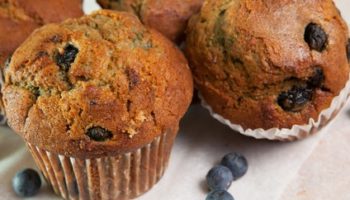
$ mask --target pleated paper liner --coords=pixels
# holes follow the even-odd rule
[[[131,199],[137,197],[151,189],[158,181],[162,176],[166,168],[176,133],[169,131],[156,138],[153,142],[135,151],[111,157],[105,157],[89,159],[85,159],[69,157],[49,152],[28,143],[29,149],[37,165],[42,172],[44,176],[55,192],[60,195],[65,199],[82,200],[118,200]]]
[[[244,129],[241,125],[232,123],[230,120],[226,119],[213,111],[210,105],[208,105],[201,94],[199,94],[201,101],[202,106],[206,108],[215,119],[228,126],[232,129],[244,135],[252,137],[259,139],[264,139],[286,141],[291,141],[301,139],[315,133],[330,122],[338,113],[345,104],[350,94],[350,79],[346,84],[345,88],[340,92],[338,96],[333,99],[330,107],[322,111],[319,116],[317,120],[311,119],[309,120],[308,124],[302,125],[294,125],[291,129],[283,128],[282,129],[276,128],[272,128],[267,130],[261,129]]]

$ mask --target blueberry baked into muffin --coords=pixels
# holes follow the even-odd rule
[[[332,101],[345,86],[349,78],[349,49],[348,28],[337,9],[331,0],[300,0],[268,1],[260,0],[256,1],[244,0],[210,0],[205,2],[200,13],[192,18],[189,24],[186,50],[192,69],[196,85],[207,104],[217,113],[232,123],[241,125],[245,129],[251,129],[290,128],[294,125],[306,125],[311,118],[316,120],[323,109],[329,108]]]
[[[145,25],[149,26],[157,30],[173,41],[177,42],[181,42],[184,38],[184,32],[187,26],[188,19],[194,14],[198,12],[204,0],[96,0],[103,8],[108,9],[112,9],[131,12],[137,15]]]
[[[5,70],[5,82],[2,92],[9,125],[26,141],[38,166],[57,193],[68,199],[86,199],[89,195],[91,199],[129,199],[137,196],[150,189],[164,173],[174,139],[177,133],[179,122],[190,104],[193,90],[192,77],[186,60],[180,50],[159,33],[143,26],[136,16],[127,13],[102,10],[78,19],[71,19],[59,24],[50,24],[36,30],[15,52],[9,65]]]
[[[0,65],[2,69],[6,60],[14,51],[30,34],[33,30],[45,24],[55,22],[59,22],[67,18],[78,17],[83,15],[81,0],[57,0],[53,1],[41,0],[0,0]],[[1,108],[1,122],[5,122],[3,110]],[[1,103],[0,107],[3,108]]]

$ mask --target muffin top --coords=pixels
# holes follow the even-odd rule
[[[307,124],[310,118],[316,119],[322,110],[329,107],[332,100],[344,88],[349,76],[349,67],[346,49],[349,47],[348,34],[348,29],[339,12],[331,0],[291,0],[271,1],[259,0],[255,1],[245,0],[210,0],[205,2],[199,15],[194,16],[190,21],[186,49],[194,75],[195,82],[206,102],[212,107],[213,111],[235,123],[251,129],[262,128],[290,128],[296,124]]]
[[[9,65],[5,70],[5,83],[2,92],[9,123],[10,126],[28,142],[46,150],[61,154],[78,157],[90,157],[115,154],[133,150],[149,143],[156,137],[170,129],[177,129],[179,121],[189,106],[192,95],[192,77],[186,60],[181,52],[169,41],[160,34],[150,29],[144,27],[136,17],[127,13],[108,11],[103,10],[78,19],[71,19],[59,24],[50,24],[36,30],[15,52]]]
[[[53,1],[43,0],[0,0],[0,71],[1,71],[6,60],[15,50],[30,34],[33,30],[45,24],[53,22],[59,22],[67,18],[78,17],[84,14],[81,7],[81,0],[57,0]],[[6,120],[2,102],[0,99],[0,124],[5,124]],[[1,74],[0,78],[2,78]]]
[[[28,37],[33,30],[45,24],[55,22],[59,22],[67,18],[78,17],[83,15],[81,4],[81,0],[57,0],[53,1],[43,0],[0,0],[0,64],[1,66],[10,54]]]
[[[120,10],[128,11],[133,13],[137,15],[145,25],[147,25],[157,30],[163,34],[171,40],[177,42],[181,42],[184,38],[184,32],[187,26],[187,22],[192,15],[198,12],[204,0],[137,0],[97,0],[100,5],[104,8]]]

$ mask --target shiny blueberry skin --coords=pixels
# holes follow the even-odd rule
[[[91,139],[95,141],[102,142],[111,139],[113,136],[112,132],[108,130],[98,126],[96,127],[92,127],[88,129],[86,135],[88,135],[90,138]]]
[[[328,41],[328,37],[324,30],[320,25],[313,23],[309,23],[305,29],[304,38],[304,39],[308,44],[311,49],[321,52],[325,49]]]
[[[301,111],[308,102],[312,100],[313,94],[314,93],[313,89],[306,87],[300,87],[294,86],[293,88],[288,91],[285,91],[281,93],[278,97],[277,101],[280,107],[286,111],[291,112],[297,112]]]
[[[216,190],[211,192],[207,195],[206,200],[234,200],[233,196],[231,194],[224,190]]]
[[[247,172],[248,168],[248,163],[245,157],[240,154],[236,153],[230,153],[226,155],[222,158],[221,165],[222,165],[228,168],[231,172],[233,176],[233,180],[236,180],[241,177]]]
[[[74,62],[77,55],[79,51],[76,47],[70,44],[68,44],[64,49],[64,50],[63,54],[57,54],[56,56],[56,60],[57,64],[61,67],[62,70],[67,71],[68,71],[72,63]]]
[[[29,197],[33,196],[38,193],[39,190],[41,186],[41,181],[40,176],[35,170],[31,169],[24,169],[16,174],[12,180],[12,185],[13,189],[18,196],[23,197]]]
[[[208,186],[210,190],[227,190],[230,186],[233,180],[233,177],[231,172],[228,168],[224,166],[219,165],[214,167],[208,172],[208,173],[206,177],[207,183]]]

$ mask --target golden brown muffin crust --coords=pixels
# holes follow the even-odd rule
[[[65,19],[83,15],[81,0],[57,0],[53,1],[41,0],[0,0],[0,61],[1,65],[5,62],[6,58],[19,46],[32,31],[40,26],[48,23],[59,22]]]
[[[81,0],[57,0],[53,1],[43,0],[0,0],[0,70],[3,69],[5,61],[15,50],[30,34],[33,30],[45,24],[55,22],[59,22],[67,18],[76,17],[83,15]],[[0,100],[0,125],[6,122],[3,106]]]
[[[173,41],[179,42],[184,39],[184,32],[187,26],[187,22],[192,15],[198,12],[204,0],[98,0],[98,3],[104,8],[120,10],[131,12],[137,15],[145,25],[149,26],[157,30]]]
[[[349,67],[346,55],[346,47],[348,39],[348,31],[345,23],[331,0],[299,0],[295,1],[287,0],[278,1],[220,0],[211,0],[205,2],[199,15],[192,18],[189,25],[187,44],[187,53],[192,67],[196,84],[204,98],[214,111],[233,122],[241,125],[245,128],[289,128],[296,124],[306,124],[310,118],[316,119],[321,111],[330,106],[331,101],[344,87],[349,77]],[[324,46],[318,46],[307,42],[310,34],[314,29],[318,29],[319,38],[327,38]],[[309,24],[314,24],[320,27],[321,31],[313,25],[311,30],[306,31]]]
[[[107,11],[100,11],[91,15],[76,19],[68,20],[61,24],[51,24],[37,30],[17,49],[9,66],[5,71],[4,100],[10,126],[28,142],[52,152],[78,157],[89,157],[105,155],[111,155],[139,148],[148,143],[168,129],[177,125],[187,109],[192,97],[192,77],[185,58],[182,54],[173,44],[158,33],[143,26],[136,17],[126,13]]]

